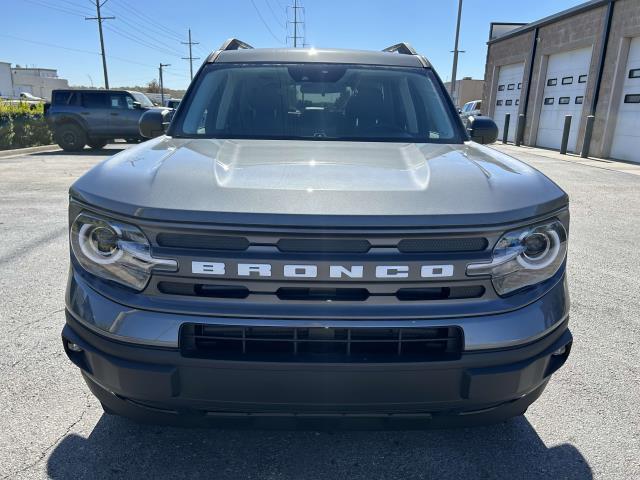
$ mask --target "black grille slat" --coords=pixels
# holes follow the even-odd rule
[[[248,238],[237,236],[218,236],[194,234],[168,233],[161,233],[157,235],[156,240],[159,246],[166,247],[190,249],[220,250],[243,251],[248,249],[250,245]]]
[[[425,301],[479,298],[485,293],[485,289],[482,285],[474,286],[435,287],[413,288],[402,288],[395,293],[399,300],[404,301]]]
[[[370,295],[366,288],[312,288],[290,287],[279,288],[276,294],[280,300],[298,300],[321,301],[364,301],[368,299]]]
[[[181,330],[181,350],[183,355],[190,357],[247,360],[306,362],[341,361],[345,362],[372,361],[390,362],[405,361],[441,361],[459,358],[462,350],[462,333],[458,327],[400,328],[350,328],[217,326],[193,324],[185,324]]]
[[[399,242],[397,247],[400,252],[407,253],[431,253],[454,252],[476,252],[485,250],[488,246],[488,242],[486,238],[480,237],[465,237],[455,238],[445,237],[443,238],[426,238],[404,239]]]
[[[366,240],[339,239],[323,238],[305,239],[291,238],[287,238],[278,240],[277,247],[281,252],[294,253],[365,253],[370,250],[371,244]]]

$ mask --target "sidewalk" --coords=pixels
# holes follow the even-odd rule
[[[640,176],[640,163],[634,163],[622,161],[596,158],[595,157],[581,158],[579,154],[570,153],[563,155],[556,151],[534,147],[526,146],[517,147],[512,144],[504,144],[497,142],[488,146],[492,148],[515,157],[524,154],[534,155],[547,158],[581,164],[588,166],[627,173]]]
[[[32,153],[53,151],[60,150],[60,146],[53,144],[51,145],[45,145],[41,146],[31,147],[16,149],[4,150],[0,150],[0,158],[5,158],[24,155]]]

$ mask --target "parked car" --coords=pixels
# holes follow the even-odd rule
[[[27,92],[21,92],[18,96],[18,98],[5,98],[0,96],[0,101],[5,104],[10,105],[28,105],[31,110],[35,109],[41,104],[45,102],[45,100],[39,97],[37,97]]]
[[[41,103],[45,101],[43,98],[35,96],[28,92],[21,92],[19,95],[19,99],[23,101],[32,102],[39,102]]]
[[[150,100],[141,92],[118,90],[88,90],[62,89],[52,91],[52,103],[45,108],[45,114],[52,129],[56,143],[66,151],[78,151],[88,145],[93,149],[100,149],[115,138],[121,138],[134,144],[141,140],[138,124],[140,118],[148,109],[155,108]]]
[[[482,109],[482,100],[474,100],[464,104],[460,111],[460,116],[465,124],[468,117],[473,116],[478,116],[482,115],[481,109]]]
[[[175,109],[177,108],[181,101],[180,99],[176,99],[170,98],[172,99],[166,99],[164,105],[165,107]]]
[[[493,422],[523,413],[541,394],[552,375],[566,362],[573,341],[568,326],[569,299],[565,272],[569,223],[567,193],[534,168],[481,144],[495,141],[498,127],[487,117],[471,117],[467,130],[430,62],[405,43],[377,52],[347,50],[255,49],[233,38],[211,55],[197,75],[178,110],[147,111],[140,120],[141,134],[154,139],[126,150],[95,166],[71,186],[69,211],[71,264],[66,297],[66,324],[62,333],[63,347],[107,412],[140,420],[198,425],[225,417],[237,423],[270,418],[371,420],[452,425]]]

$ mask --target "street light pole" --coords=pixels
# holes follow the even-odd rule
[[[450,92],[451,98],[455,101],[454,97],[456,85],[457,66],[458,60],[458,54],[461,50],[458,50],[459,42],[459,36],[461,20],[462,6],[463,0],[459,0],[458,9],[456,30],[455,37],[455,41],[453,53],[453,62],[451,80]]]
[[[161,106],[164,106],[164,95],[163,76],[163,68],[171,65],[169,64],[164,64],[160,63],[159,66],[159,76],[161,95]]]

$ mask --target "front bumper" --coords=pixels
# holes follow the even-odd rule
[[[572,337],[568,329],[568,291],[564,277],[540,299],[522,308],[496,315],[422,320],[331,321],[303,320],[244,319],[144,311],[121,305],[99,294],[74,273],[70,279],[67,295],[67,323],[62,333],[64,347],[68,356],[81,370],[90,388],[108,410],[137,419],[158,422],[202,424],[205,419],[227,418],[250,420],[288,416],[299,418],[330,417],[427,419],[432,425],[435,419],[446,418],[446,425],[458,422],[464,424],[493,422],[522,413],[542,392],[551,374],[563,365],[570,352]],[[463,330],[464,346],[461,356],[455,360],[391,363],[326,363],[220,360],[184,357],[178,346],[180,326],[188,322],[229,325],[358,327],[393,326],[403,327],[458,326]],[[70,343],[80,348],[71,350]]]
[[[572,337],[565,321],[549,335],[531,344],[517,348],[482,352],[466,352],[459,360],[421,363],[329,364],[225,361],[182,357],[178,350],[128,345],[102,337],[84,327],[68,314],[62,337],[67,355],[82,371],[89,386],[109,411],[143,421],[199,424],[222,417],[250,420],[288,416],[303,418],[325,417],[396,419],[438,421],[445,418],[447,426],[457,422],[467,425],[478,419],[481,423],[498,421],[522,413],[542,392],[550,376],[565,363],[571,349]],[[72,352],[70,342],[81,348]]]

